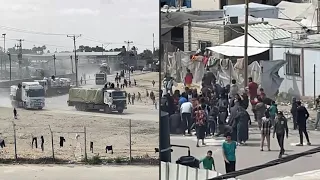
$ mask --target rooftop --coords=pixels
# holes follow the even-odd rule
[[[262,44],[269,44],[270,40],[288,38],[292,36],[291,33],[283,29],[273,26],[269,24],[261,23],[257,24],[253,24],[248,26],[248,33],[256,40]]]
[[[315,13],[316,7],[311,3],[298,3],[283,1],[282,1],[275,7],[278,7],[280,9],[279,18],[295,20],[301,20],[310,16],[313,16]]]
[[[279,45],[284,45],[289,47],[293,46],[298,47],[318,48],[320,48],[320,34],[316,34],[312,35],[308,35],[308,38],[306,39],[301,39],[301,40],[293,38],[288,38],[284,39],[274,40],[273,39],[272,44]]]

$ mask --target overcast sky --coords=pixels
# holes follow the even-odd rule
[[[139,51],[146,49],[152,49],[152,34],[155,33],[155,46],[158,47],[159,27],[159,15],[158,8],[159,2],[154,0],[60,0],[0,0],[0,34],[6,33],[6,48],[13,47],[16,42],[14,39],[24,39],[23,46],[29,48],[36,46],[46,45],[51,51],[57,49],[60,51],[73,49],[73,41],[65,35],[53,36],[55,35],[42,35],[36,32],[45,33],[66,34],[82,34],[82,37],[77,39],[77,45],[101,46],[102,44],[112,43],[107,48],[121,47],[127,39],[134,42],[131,46],[133,45],[139,48]],[[1,38],[0,46],[3,46],[3,38]],[[30,31],[36,33],[24,33]]]

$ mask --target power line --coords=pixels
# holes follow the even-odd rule
[[[16,28],[11,27],[3,26],[0,25],[0,29],[4,29],[8,31],[11,31],[24,33],[33,34],[44,35],[59,36],[67,35],[68,34],[58,33],[53,33],[43,32],[28,30]]]
[[[286,48],[305,48],[309,49],[320,48],[320,45],[319,47],[315,46],[300,46],[286,45],[282,45],[280,46],[282,47],[278,47],[281,45],[274,44],[276,47],[272,46],[274,47],[264,46],[266,47],[260,46],[252,46],[248,45],[248,49],[249,47],[254,48],[267,48],[271,49]],[[215,45],[215,46],[232,47],[245,47],[242,45],[229,45],[221,44],[219,45]],[[179,43],[188,44],[188,42],[182,41],[166,40],[162,40],[162,42],[170,42]],[[199,43],[191,42],[191,44],[194,44],[199,45]],[[316,42],[320,42],[320,41],[318,41]]]

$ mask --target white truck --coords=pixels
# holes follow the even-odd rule
[[[126,98],[127,95],[125,91],[122,91],[118,89],[110,88],[71,88],[69,92],[68,106],[75,106],[76,109],[80,111],[85,111],[94,110],[98,111],[102,110],[106,113],[110,113],[114,111],[116,111],[119,113],[123,113],[124,109],[127,109],[127,105]]]
[[[18,85],[19,86],[14,85],[10,87],[10,96],[11,102],[14,108],[15,107],[29,109],[43,109],[45,106],[45,94],[44,87],[37,82],[22,82],[22,83]]]
[[[46,96],[48,97],[55,96],[59,95],[66,94],[68,93],[70,88],[71,88],[71,79],[69,78],[61,78],[55,77],[53,80],[51,76],[51,78],[45,78],[42,80],[35,80],[33,81],[37,82],[44,87],[45,93]]]

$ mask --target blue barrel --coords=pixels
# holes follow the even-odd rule
[[[187,8],[191,8],[191,0],[184,0],[184,1],[183,5],[187,7]]]

